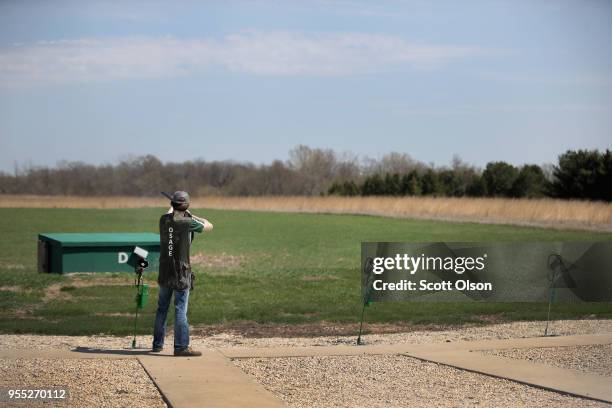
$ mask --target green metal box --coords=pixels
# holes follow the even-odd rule
[[[38,272],[58,273],[81,272],[134,272],[133,261],[134,257],[133,252],[136,246],[148,251],[149,270],[157,271],[158,267],[160,246],[160,239],[158,234],[150,233],[44,233],[38,235]]]

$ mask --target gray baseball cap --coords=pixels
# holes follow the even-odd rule
[[[175,203],[180,204],[189,204],[190,202],[190,197],[188,193],[184,191],[176,191],[172,196],[171,202]]]
[[[184,191],[176,191],[172,196],[171,200],[172,206],[174,209],[182,211],[186,211],[189,207],[190,203],[190,198],[188,193]]]

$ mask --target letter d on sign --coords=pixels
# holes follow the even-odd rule
[[[118,255],[118,263],[123,264],[123,263],[127,263],[129,257],[127,253],[123,252],[119,252]]]

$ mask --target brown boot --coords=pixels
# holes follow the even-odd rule
[[[195,351],[190,347],[185,347],[187,348],[179,349],[175,349],[174,352],[174,356],[178,356],[191,357],[201,356],[203,354],[199,351]]]

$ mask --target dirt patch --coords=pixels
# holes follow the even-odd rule
[[[502,313],[496,313],[498,314],[482,315],[475,315],[474,318],[475,319],[483,323],[491,324],[495,324],[502,323],[508,321],[507,317]]]
[[[77,276],[66,276],[66,281],[59,283],[55,283],[45,288],[42,297],[38,303],[34,304],[22,305],[19,310],[13,311],[12,316],[21,319],[40,319],[32,315],[48,303],[52,301],[74,302],[75,298],[72,293],[74,289],[95,286],[133,286],[133,281],[129,279],[118,277],[97,277],[90,279],[84,279]],[[27,289],[20,286],[0,286],[0,292],[25,293],[30,293],[34,290],[27,288]],[[149,287],[157,287],[157,283],[148,281]],[[84,301],[94,298],[81,296],[79,299]]]
[[[242,266],[245,262],[245,257],[241,255],[236,255],[228,254],[224,252],[220,254],[205,254],[200,252],[196,254],[191,256],[191,264],[195,266],[199,266],[205,268],[233,268]]]
[[[115,313],[95,313],[95,316],[106,317],[134,317],[134,314],[132,313],[122,313],[119,312]]]
[[[109,276],[100,276],[100,274],[92,273],[90,274],[80,273],[77,275],[69,275],[65,276],[65,281],[59,284],[64,291],[69,291],[69,288],[81,288],[97,286],[133,286],[135,275],[129,277],[123,276],[119,277]],[[151,287],[158,287],[157,283],[154,281],[145,281]]]
[[[35,320],[39,321],[48,320],[43,317],[39,316],[34,316],[33,314],[34,308],[30,306],[31,307],[24,307],[20,309],[16,310],[14,310],[13,314],[7,316],[7,318],[14,318],[31,320]]]
[[[243,336],[249,338],[263,338],[278,337],[282,338],[301,337],[340,336],[355,336],[359,329],[359,323],[337,323],[324,321],[315,323],[291,324],[260,323],[250,322],[236,322],[221,324],[197,326],[192,329],[193,335],[212,335],[224,333]],[[364,329],[363,333],[368,334],[406,333],[416,331],[438,331],[451,329],[457,327],[468,327],[464,325],[458,326],[429,324],[423,325],[404,323],[379,323],[375,324],[368,324]]]
[[[32,319],[41,320],[41,318],[33,315],[36,311],[42,308],[48,303],[54,301],[73,302],[77,300],[72,293],[75,289],[84,287],[112,285],[117,286],[128,286],[134,283],[124,279],[121,280],[114,278],[93,279],[89,280],[67,277],[66,282],[52,284],[44,289],[43,295],[39,302],[32,304],[22,305],[19,309],[12,311],[11,317],[22,319]],[[33,292],[33,289],[28,289],[18,286],[0,286],[0,292],[25,293]],[[95,298],[82,296],[78,298],[83,301]],[[148,284],[151,286],[156,286],[156,284]],[[123,314],[116,314],[118,316]]]
[[[20,286],[0,286],[0,292],[4,292],[23,293],[27,293],[32,291],[30,289],[26,289]]]
[[[42,300],[43,303],[47,303],[54,300],[61,300],[68,301],[73,299],[73,296],[68,292],[61,290],[64,285],[60,284],[53,284],[46,288]]]
[[[133,278],[121,277],[104,276],[100,276],[94,273],[95,274],[89,274],[87,275],[83,274],[68,276],[68,281],[66,282],[66,286],[82,287],[101,286],[124,286],[133,284]]]
[[[278,315],[284,318],[291,317],[298,317],[296,316],[307,318],[314,318],[320,315],[316,312],[296,313],[290,313],[282,312]]]
[[[66,293],[71,291],[72,289],[96,286],[132,286],[134,283],[133,279],[122,277],[93,277],[88,279],[77,276],[65,276],[65,281],[48,286],[45,290],[44,302],[55,299]],[[26,293],[30,293],[34,290],[15,285],[9,286],[0,286],[0,292]],[[157,287],[157,282],[146,282],[151,287]]]

